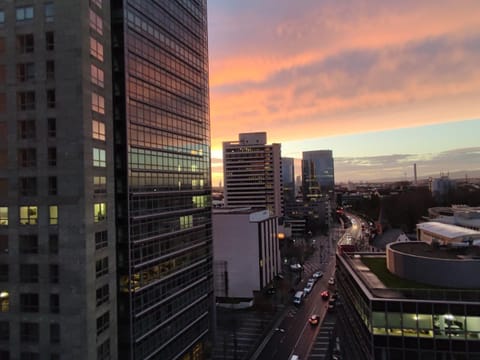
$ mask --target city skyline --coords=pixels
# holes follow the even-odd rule
[[[240,132],[267,131],[269,143],[282,142],[282,156],[300,158],[302,151],[333,149],[337,182],[369,180],[384,178],[414,178],[409,170],[413,163],[419,164],[419,176],[479,169],[480,152],[474,135],[480,127],[480,107],[477,99],[480,92],[480,73],[476,66],[480,58],[480,19],[474,16],[480,9],[480,3],[472,1],[438,1],[390,3],[371,1],[367,3],[353,0],[344,5],[333,2],[302,1],[301,5],[285,1],[241,2],[211,0],[209,4],[209,26],[213,184],[217,185],[221,179],[221,142],[233,139]]]

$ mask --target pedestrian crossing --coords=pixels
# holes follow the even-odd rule
[[[322,324],[318,334],[312,347],[308,359],[311,360],[326,360],[329,352],[330,341],[334,332],[336,320],[334,316],[327,316]]]

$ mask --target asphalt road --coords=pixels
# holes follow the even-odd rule
[[[312,326],[308,323],[308,319],[312,314],[316,314],[320,315],[320,325],[325,317],[328,302],[321,299],[320,294],[323,290],[329,289],[327,282],[334,272],[335,264],[335,257],[331,255],[327,264],[323,264],[320,267],[324,273],[323,278],[319,279],[311,292],[299,307],[291,305],[286,315],[278,325],[265,339],[263,350],[251,359],[266,360],[288,360],[292,354],[296,354],[302,359],[307,359],[309,353],[321,325],[317,326]],[[306,281],[311,274],[305,274],[304,279],[302,283]]]

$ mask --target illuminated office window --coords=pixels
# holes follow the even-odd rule
[[[102,221],[106,219],[106,203],[95,203],[94,206],[94,222],[98,222]]]
[[[53,205],[49,206],[49,224],[52,225],[57,225],[58,223],[58,206],[56,205]]]
[[[37,206],[21,206],[20,209],[20,224],[25,225],[33,225],[37,224],[38,220],[38,210]]]

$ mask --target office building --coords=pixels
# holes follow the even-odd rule
[[[336,259],[337,269],[336,273],[338,293],[342,303],[337,309],[342,352],[345,358],[385,360],[444,359],[480,359],[480,301],[478,277],[471,275],[477,272],[480,264],[478,247],[462,248],[449,248],[433,247],[423,242],[398,242],[387,245],[387,253],[337,253]]]
[[[178,359],[203,358],[210,330],[213,304],[212,243],[210,200],[208,71],[206,1],[161,2],[148,0],[136,1],[79,0],[45,1],[3,1],[0,10],[0,132],[3,140],[0,151],[0,359],[129,359]]]
[[[330,194],[332,199],[335,184],[334,177],[334,162],[331,150],[320,150],[316,151],[309,151],[303,152],[302,159],[302,187],[304,198],[309,200],[312,199]]]
[[[264,131],[257,133],[239,133],[239,141],[223,142],[224,186],[225,205],[229,207],[250,207],[258,209],[267,209],[275,216],[283,216],[283,199],[281,159],[281,144],[267,144],[267,135]]]
[[[249,208],[226,208],[213,210],[214,258],[217,270],[215,274],[216,282],[215,290],[216,296],[221,297],[254,298],[255,294],[261,291],[272,282],[274,278],[281,270],[281,266],[278,235],[279,231],[278,218],[270,215],[268,210],[256,210]]]

